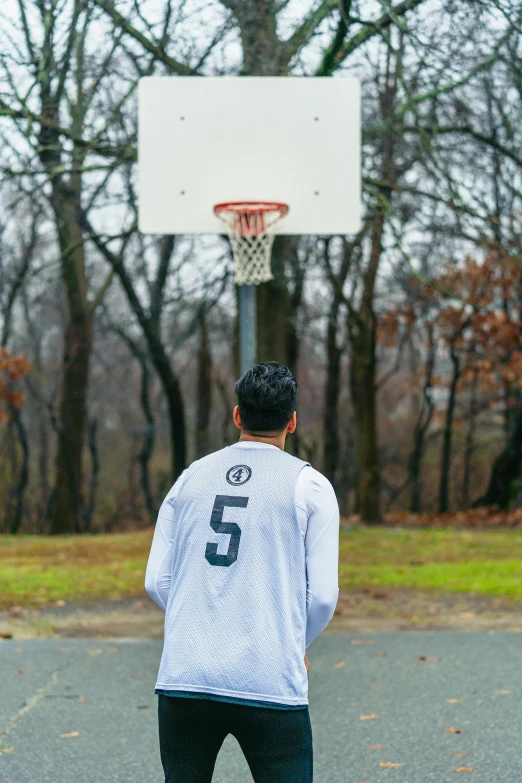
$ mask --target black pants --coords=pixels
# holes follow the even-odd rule
[[[255,783],[313,783],[313,769],[312,731],[308,708],[296,710],[283,710],[241,705],[213,700],[158,695],[159,738],[161,759],[165,774],[165,783],[210,783],[218,753],[226,736],[230,733],[237,739],[249,766]]]

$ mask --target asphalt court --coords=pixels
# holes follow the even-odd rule
[[[310,711],[314,740],[314,783],[432,783],[515,783],[522,780],[522,717],[520,675],[522,634],[506,632],[416,632],[358,635],[325,632],[307,649],[311,664]],[[161,640],[14,639],[0,642],[0,783],[163,783],[158,749],[155,680],[162,645]],[[235,738],[229,736],[222,747],[212,783],[248,783],[252,778]]]

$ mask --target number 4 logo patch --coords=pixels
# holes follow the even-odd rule
[[[228,470],[226,477],[228,483],[234,486],[239,486],[244,484],[251,478],[252,472],[251,467],[244,465],[236,465]]]

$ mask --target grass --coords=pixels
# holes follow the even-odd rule
[[[383,588],[403,588],[429,590],[439,593],[467,592],[479,595],[508,597],[522,601],[522,530],[458,530],[452,529],[414,530],[396,528],[370,529],[341,530],[339,580],[341,589],[348,590],[364,587]]]
[[[339,584],[342,590],[366,588],[405,588],[426,590],[438,593],[471,592],[478,595],[507,597],[522,603],[522,530],[462,530],[444,529],[428,530],[389,528],[341,529],[340,547]],[[144,574],[152,536],[150,531],[97,536],[64,536],[51,538],[28,536],[0,536],[0,610],[15,605],[27,607],[45,605],[60,599],[81,602],[103,598],[144,596]]]
[[[0,536],[0,609],[16,605],[27,607],[38,607],[61,599],[81,602],[103,598],[114,598],[144,595],[144,573],[152,538],[150,530],[120,534],[93,536],[88,535],[47,537],[33,536]]]

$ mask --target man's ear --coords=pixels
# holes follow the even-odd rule
[[[294,432],[296,430],[297,422],[296,412],[294,411],[288,425],[287,432],[290,434]]]
[[[234,423],[238,429],[242,429],[242,423],[240,415],[238,406],[236,405],[233,411],[233,419]]]

